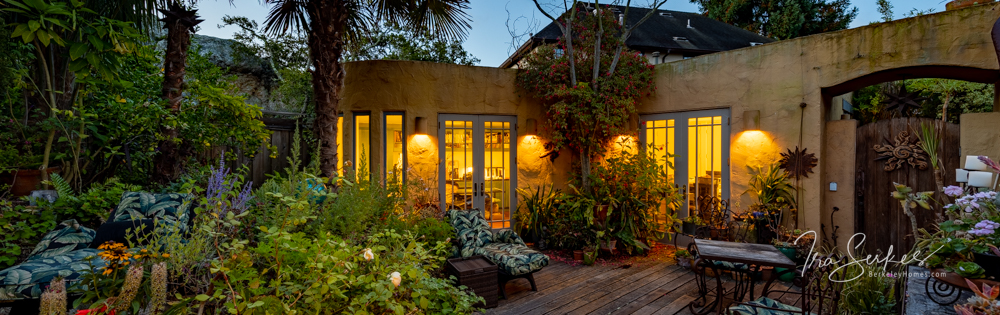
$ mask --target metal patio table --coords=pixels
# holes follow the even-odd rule
[[[794,272],[796,266],[794,262],[771,245],[695,239],[694,244],[699,257],[696,266],[698,276],[696,281],[700,296],[688,305],[693,314],[706,314],[714,311],[721,314],[732,302],[754,301],[754,287],[758,281],[756,276],[761,274],[761,267],[787,268],[786,272]],[[721,277],[723,271],[728,271],[737,284],[731,289],[725,290]],[[773,273],[769,276],[763,289],[765,293],[779,275]],[[710,288],[709,278],[715,278],[715,289]],[[743,299],[749,292],[749,300]]]

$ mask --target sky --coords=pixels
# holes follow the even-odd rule
[[[479,66],[498,67],[516,48],[527,37],[522,37],[518,40],[512,39],[511,30],[516,34],[524,34],[533,24],[536,32],[550,22],[544,15],[540,14],[531,0],[471,0],[469,13],[471,17],[471,28],[463,46],[468,52],[481,60]],[[258,1],[250,0],[238,0],[232,5],[227,0],[200,1],[198,11],[204,21],[198,34],[230,39],[239,28],[232,26],[220,28],[224,15],[244,16],[263,24],[269,8]],[[944,11],[946,0],[890,0],[896,19],[902,18],[913,9],[924,11],[932,8],[934,13]],[[877,12],[876,0],[851,0],[851,6],[858,8],[858,15],[850,25],[851,29],[881,20],[881,15]],[[698,12],[698,6],[687,0],[669,0],[661,9],[690,12]],[[646,4],[650,0],[633,0],[633,6]]]

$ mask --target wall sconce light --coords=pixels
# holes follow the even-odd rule
[[[415,120],[415,131],[414,133],[418,135],[426,135],[428,129],[427,124],[427,119],[424,117],[416,117]]]
[[[743,115],[744,125],[744,131],[756,130],[760,130],[760,110],[752,110],[750,111],[744,111]]]
[[[537,124],[536,119],[532,118],[529,118],[526,120],[525,131],[524,131],[526,136],[532,136],[537,135]]]

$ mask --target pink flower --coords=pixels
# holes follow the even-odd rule
[[[944,188],[944,193],[949,196],[952,197],[957,197],[961,195],[962,195],[963,191],[961,187],[951,185]]]

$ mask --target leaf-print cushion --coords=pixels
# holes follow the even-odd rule
[[[493,235],[489,227],[488,223],[483,216],[483,212],[476,209],[470,210],[449,210],[448,214],[451,224],[455,228],[457,237],[463,257],[470,257],[473,249],[484,246],[492,242]]]
[[[94,268],[101,268],[105,266],[105,262],[97,256],[100,250],[85,248],[64,254],[41,258],[30,259],[19,265],[13,266],[0,271],[0,300],[39,299],[43,291],[55,277],[59,276],[71,282],[78,280],[82,272],[90,270],[92,263]],[[94,257],[89,263],[84,259],[90,256]]]
[[[801,314],[802,310],[796,306],[787,305],[766,297],[761,297],[753,301],[730,307],[729,309],[732,314],[745,315],[786,315]]]
[[[512,244],[526,245],[523,240],[519,237],[517,233],[512,230],[508,229],[504,229],[497,232],[494,236],[494,242]]]
[[[514,276],[526,274],[537,271],[548,265],[549,261],[549,257],[524,245],[516,244],[492,243],[474,250],[476,255],[482,255],[495,263],[507,273]]]
[[[127,221],[147,219],[154,219],[161,220],[168,225],[175,226],[182,232],[187,231],[188,224],[190,220],[191,210],[193,206],[193,196],[189,194],[179,194],[175,193],[167,194],[157,194],[142,192],[125,192],[115,210],[109,220],[112,221]]]
[[[90,245],[96,234],[94,230],[82,226],[75,220],[71,219],[63,222],[55,229],[46,234],[40,242],[35,247],[26,260],[31,260],[67,254],[76,250],[86,248]]]

